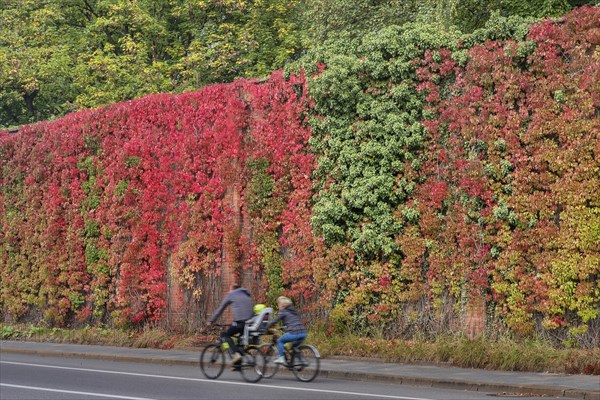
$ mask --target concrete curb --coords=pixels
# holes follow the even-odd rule
[[[322,370],[318,376],[341,379],[371,381],[400,384],[415,386],[422,386],[470,391],[504,393],[514,393],[516,397],[526,394],[541,396],[564,398],[571,398],[589,400],[600,400],[600,392],[592,392],[546,386],[534,386],[495,384],[476,382],[443,379],[411,377],[349,372],[329,370]]]
[[[157,358],[151,357],[142,357],[126,355],[104,354],[81,352],[73,352],[58,350],[54,351],[50,350],[20,349],[2,349],[2,352],[10,353],[31,354],[42,356],[55,356],[73,358],[90,358],[104,360],[120,361],[127,362],[154,363],[172,365],[196,365],[199,363],[196,362],[185,360]]]

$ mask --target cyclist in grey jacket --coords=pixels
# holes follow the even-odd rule
[[[246,289],[234,283],[231,290],[222,301],[220,305],[215,311],[207,323],[210,327],[221,315],[228,306],[231,306],[233,321],[228,329],[220,334],[221,338],[227,342],[232,353],[232,360],[234,364],[240,361],[242,356],[240,351],[231,338],[233,336],[237,334],[243,334],[245,323],[248,319],[252,318],[254,314],[253,307],[253,303],[250,292]]]
[[[299,315],[298,314],[290,299],[284,296],[280,296],[277,300],[279,311],[278,316],[270,322],[266,327],[267,330],[280,321],[282,321],[285,328],[285,332],[277,341],[277,345],[279,356],[274,362],[278,364],[285,364],[285,343],[292,342],[294,347],[302,343],[307,338],[307,333]]]

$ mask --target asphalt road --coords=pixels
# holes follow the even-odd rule
[[[96,399],[163,400],[212,399],[217,400],[232,399],[291,400],[342,399],[346,400],[365,399],[446,400],[499,399],[496,393],[473,392],[426,387],[324,378],[317,378],[314,382],[304,383],[296,381],[292,374],[279,374],[271,379],[264,379],[256,384],[246,383],[237,372],[227,371],[217,380],[206,380],[198,369],[191,366],[125,362],[78,358],[69,358],[3,353],[0,362],[0,400],[79,400]],[[519,399],[539,399],[539,397],[524,397],[520,394]],[[511,396],[500,396],[507,399]]]

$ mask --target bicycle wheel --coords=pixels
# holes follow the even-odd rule
[[[258,382],[263,376],[263,372],[265,361],[264,357],[257,347],[249,347],[245,349],[245,354],[243,355],[240,367],[240,371],[243,377],[247,382],[254,383]]]
[[[278,355],[275,348],[273,344],[264,344],[259,346],[259,350],[262,354],[265,360],[263,371],[262,370],[263,377],[268,379],[273,377],[277,372],[279,368],[279,364],[275,364],[274,362]]]
[[[205,377],[209,379],[217,379],[221,375],[224,370],[225,366],[225,355],[220,346],[218,346],[215,344],[208,344],[203,350],[200,356],[200,368]]]
[[[303,345],[298,346],[297,353],[295,353],[292,363],[292,371],[298,380],[305,382],[310,382],[316,378],[320,371],[320,355],[317,349],[311,345],[301,344]]]

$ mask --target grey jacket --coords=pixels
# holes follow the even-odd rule
[[[238,288],[228,293],[209,320],[212,324],[219,318],[227,306],[231,305],[233,318],[234,321],[245,321],[249,319],[254,315],[253,304],[250,293],[246,288]]]
[[[265,329],[268,329],[280,321],[283,321],[283,325],[285,326],[285,332],[294,333],[307,333],[301,319],[293,305],[291,305],[286,308],[280,309],[277,317],[271,321],[269,323]]]

